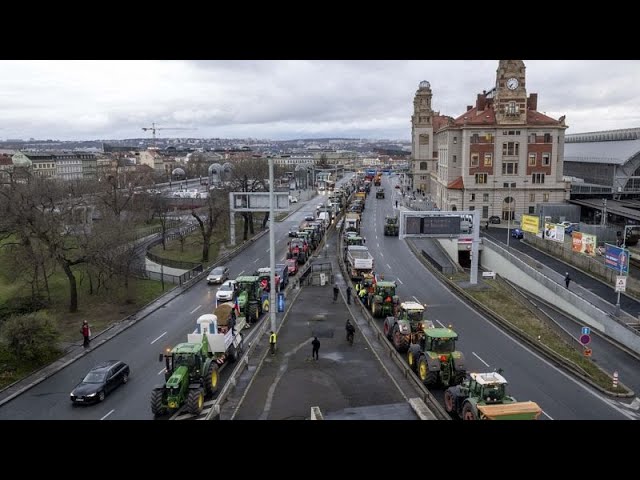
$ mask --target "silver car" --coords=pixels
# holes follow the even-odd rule
[[[220,286],[216,294],[216,299],[218,303],[233,301],[235,300],[235,295],[238,288],[236,280],[228,280]]]
[[[218,266],[211,271],[207,277],[207,282],[209,285],[214,284],[220,284],[225,282],[229,277],[229,269],[224,266]]]

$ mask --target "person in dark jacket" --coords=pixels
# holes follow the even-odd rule
[[[565,284],[567,289],[569,288],[570,281],[572,280],[569,274],[569,272],[566,272],[565,280]]]
[[[350,304],[351,294],[352,290],[350,286],[347,286],[346,293],[347,299],[347,303]]]
[[[335,284],[333,290],[333,302],[335,303],[337,300],[339,292],[339,288],[338,288],[337,284]]]
[[[316,360],[318,360],[319,354],[320,342],[317,337],[318,336],[315,336],[313,341],[312,342],[312,358]]]

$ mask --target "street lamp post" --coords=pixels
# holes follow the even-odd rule
[[[269,233],[270,255],[270,295],[269,310],[271,325],[271,329],[274,333],[276,330],[276,313],[277,309],[276,296],[275,269],[275,230],[274,226],[275,222],[274,217],[274,203],[275,199],[274,186],[274,171],[273,158],[271,155],[268,159],[269,163]]]
[[[508,185],[508,203],[507,201],[508,207],[508,220],[507,241],[507,248],[510,248],[510,236],[511,238],[510,229],[510,224],[512,213],[512,208],[513,200],[511,196],[511,189],[513,185],[515,188],[515,184],[510,182]]]

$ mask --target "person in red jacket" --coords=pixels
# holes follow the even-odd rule
[[[85,348],[89,347],[90,341],[90,337],[91,333],[89,324],[85,319],[84,321],[81,330],[81,332],[83,336],[84,341],[83,345]]]

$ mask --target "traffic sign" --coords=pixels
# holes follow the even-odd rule
[[[590,333],[590,328],[588,327],[582,327],[582,335],[589,335]]]
[[[626,281],[627,277],[625,276],[616,276],[615,291],[616,292],[625,292],[626,290]]]
[[[584,334],[580,336],[580,340],[581,344],[586,345],[587,345],[591,342],[591,338],[590,335],[584,335]]]
[[[592,349],[588,348],[587,347],[584,351],[584,356],[587,357],[591,357],[592,353]]]

